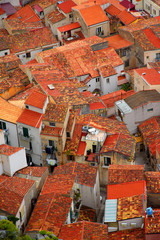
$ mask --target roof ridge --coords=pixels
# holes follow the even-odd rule
[[[55,194],[54,195],[52,199],[46,212],[46,214],[44,218],[44,220],[41,226],[40,231],[41,231],[44,224],[48,215],[51,205],[52,205]]]
[[[74,162],[73,171],[72,169],[72,174],[73,174],[75,169],[76,163],[77,162]]]
[[[83,223],[82,228],[82,236],[81,240],[83,240],[84,230],[84,220],[83,222],[82,225]]]

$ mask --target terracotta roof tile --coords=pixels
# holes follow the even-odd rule
[[[0,144],[0,154],[9,156],[23,149],[24,148],[10,146],[6,144],[2,144],[1,146]]]
[[[25,103],[26,105],[30,105],[35,107],[38,108],[43,109],[45,103],[47,99],[47,96],[46,95],[36,91],[34,91],[34,92],[30,94],[30,96],[26,99]]]
[[[60,166],[59,166],[54,170],[54,174],[77,174],[77,176],[79,183],[80,184],[92,187],[94,187],[95,183],[96,183],[97,169],[96,167],[89,166],[85,164],[74,162],[72,163],[68,163],[64,165]]]
[[[118,74],[117,73],[116,70],[111,66],[113,65],[108,64],[107,66],[103,66],[99,68],[99,69],[101,73],[104,78],[114,75]]]
[[[62,10],[63,12],[67,14],[68,13],[72,11],[72,7],[73,7],[78,5],[71,0],[68,0],[60,4],[58,4],[58,8]]]
[[[55,10],[54,10],[50,13],[46,15],[46,17],[49,21],[53,23],[53,24],[58,22],[66,18],[64,14],[59,12],[56,8]]]
[[[146,181],[147,191],[149,193],[160,193],[160,172],[145,172],[145,177]]]
[[[0,175],[0,184],[4,182],[8,177],[9,176]]]
[[[105,109],[105,107],[103,103],[101,102],[92,102],[94,103],[90,103],[90,111],[100,109]]]
[[[79,9],[79,11],[87,26],[91,26],[99,23],[105,22],[109,20],[105,13],[104,12],[100,5],[95,5],[93,2],[92,6],[87,6],[87,4],[86,4],[82,6],[81,5],[81,9]],[[77,9],[80,7],[75,7],[73,8]]]
[[[76,23],[73,23],[56,28],[58,29],[58,31],[62,32],[66,32],[70,30],[73,30],[81,27],[79,23],[78,22],[74,22]]]
[[[100,152],[103,153],[114,151],[127,156],[130,158],[132,155],[134,151],[135,146],[133,138],[129,135],[118,134],[114,134],[114,135],[107,136],[107,137],[102,148]]]
[[[144,229],[138,228],[135,229],[122,231],[112,232],[111,232],[108,234],[109,238],[109,240],[123,240],[121,239],[130,240],[145,240],[145,236]]]
[[[65,223],[68,216],[68,214],[70,210],[72,200],[69,196],[63,195],[57,195],[52,193],[50,194],[44,194],[39,197],[31,217],[27,226],[26,232],[27,231],[37,231],[44,230],[53,232],[56,236],[59,234],[61,228]]]
[[[37,128],[39,128],[41,124],[42,120],[43,114],[41,114],[37,112],[26,109],[24,109],[22,113],[17,120],[18,123],[20,123],[31,126]]]
[[[146,194],[146,184],[144,180],[142,181],[131,182],[118,184],[107,185],[107,199],[116,199],[126,197],[130,197],[135,195]]]
[[[117,220],[123,220],[133,218],[142,217],[143,215],[143,194],[139,195],[137,195],[129,197],[120,198],[118,199],[117,210]]]
[[[53,136],[58,137],[62,137],[63,131],[63,129],[59,127],[55,127],[45,126],[41,131],[41,135]]]
[[[35,22],[40,21],[40,18],[38,16],[29,5],[26,5],[14,14],[10,16],[9,15],[9,19],[12,19],[17,18],[22,22]]]
[[[108,184],[113,184],[129,182],[135,181],[139,181],[144,180],[144,166],[142,165],[111,165],[109,166],[108,177]]]
[[[42,175],[46,172],[48,168],[46,167],[39,167],[29,166],[27,167],[22,169],[16,172],[16,174],[30,175],[36,177],[42,177]]]
[[[112,16],[116,16],[121,12],[117,7],[112,4],[104,10],[106,11],[106,12]]]
[[[22,197],[24,197],[26,194],[35,183],[35,181],[33,180],[22,178],[20,178],[15,176],[13,177],[7,178],[7,180],[3,182],[2,182],[0,186],[4,187],[4,188],[13,192],[21,196]]]
[[[67,240],[83,240],[92,239],[99,240],[99,239],[103,240],[107,240],[108,238],[108,232],[107,225],[96,223],[84,221],[83,222],[79,222],[66,225],[63,226],[60,233],[59,238],[61,238]]]
[[[160,74],[153,68],[149,69],[147,68],[142,68],[138,69],[135,69],[136,72],[144,79],[149,83],[147,84],[154,85],[160,85]],[[144,73],[146,74],[143,74]]]
[[[96,210],[82,205],[80,210],[79,213],[78,220],[76,221],[80,222],[81,221],[85,221],[94,222],[96,217]]]
[[[5,189],[7,188],[1,186],[0,189],[0,209],[9,213],[16,216],[17,213],[19,208],[20,208],[21,202],[22,204],[23,197],[18,194],[14,192],[9,189]]]
[[[135,21],[137,18],[131,14],[131,13],[126,10],[123,11],[117,15],[117,16],[123,24],[127,25]]]
[[[109,47],[113,47],[115,50],[129,47],[133,45],[133,43],[123,38],[119,35],[117,34],[118,35],[114,35],[106,38],[104,39],[108,41],[108,45]]]
[[[2,120],[10,122],[16,124],[17,119],[18,119],[22,112],[22,109],[18,107],[13,105],[14,104],[9,103],[5,100],[0,97],[0,115]]]
[[[153,209],[153,213],[154,217],[145,217],[145,233],[149,234],[153,234],[160,233],[160,210],[158,209]],[[159,236],[158,234],[157,238]]]
[[[45,121],[50,121],[63,123],[65,121],[67,112],[68,111],[68,107],[67,107],[63,105],[53,104],[49,103],[47,106],[43,119]]]
[[[43,10],[46,8],[51,7],[52,3],[53,5],[53,0],[52,1],[50,0],[33,0],[35,1],[31,1],[29,4],[33,9],[35,5],[39,5]]]

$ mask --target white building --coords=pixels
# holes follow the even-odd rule
[[[115,102],[116,110],[116,114],[118,119],[123,121],[131,134],[136,133],[137,129],[137,126],[146,120],[154,116],[156,116],[160,115],[160,93],[159,93],[155,90],[148,90],[144,91],[140,91],[126,98],[126,99]]]

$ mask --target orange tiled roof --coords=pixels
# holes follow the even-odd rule
[[[58,137],[62,137],[63,129],[58,127],[54,127],[46,126],[41,130],[41,135],[53,136]]]
[[[149,234],[154,234],[157,238],[158,236],[157,240],[158,240],[160,232],[160,210],[158,209],[153,209],[153,213],[154,217],[145,217],[145,233],[151,235]],[[159,235],[156,235],[157,234]],[[152,240],[152,237],[151,238]]]
[[[109,166],[108,175],[108,184],[118,184],[128,182],[130,182],[135,181],[133,182],[144,180],[144,166],[142,165],[111,165]]]
[[[73,188],[74,182],[75,182],[76,174],[68,174],[62,175],[64,174],[59,174],[55,175],[56,174],[48,176],[43,187],[42,192],[41,190],[41,195],[46,194],[52,193],[57,194],[66,194],[70,195]]]
[[[58,8],[60,9],[66,14],[72,11],[72,7],[77,6],[77,4],[71,0],[66,0],[68,1],[63,2],[60,4],[58,4]]]
[[[139,195],[135,195],[130,197],[126,197],[120,198],[118,199],[117,210],[117,220],[123,220],[133,218],[142,217],[144,213],[143,212],[143,194]]]
[[[30,175],[31,176],[38,177],[42,177],[42,176],[46,171],[48,169],[47,167],[43,167],[33,166],[32,167],[28,166],[28,167],[22,169],[16,172],[16,174]]]
[[[109,20],[108,18],[102,9],[100,5],[94,5],[85,7],[80,9],[79,10],[79,11],[82,17],[87,25],[87,26],[91,26],[96,24],[105,22]],[[74,7],[75,9],[77,8],[75,7]]]
[[[127,25],[135,21],[137,18],[131,14],[131,13],[126,10],[125,10],[121,12],[117,15],[117,16],[123,24]]]
[[[133,240],[137,239],[138,240],[145,240],[145,234],[144,229],[138,228],[134,229],[128,230],[123,231],[111,232],[108,234],[109,238],[109,240],[123,240],[121,239],[129,240]]]
[[[10,146],[6,144],[2,144],[1,146],[0,144],[0,154],[9,156],[23,149],[24,148]]]
[[[13,105],[14,104],[9,103],[5,100],[0,97],[0,117],[2,120],[10,122],[16,124],[17,119],[18,119],[22,112],[22,109],[18,107]]]
[[[24,197],[26,194],[35,183],[35,181],[33,180],[28,179],[24,178],[20,178],[15,176],[13,177],[6,178],[8,179],[2,183],[1,182],[1,186],[8,190],[9,190],[21,196],[22,197]]]
[[[49,21],[53,23],[53,24],[58,22],[66,18],[64,14],[59,12],[56,8],[55,10],[54,10],[50,13],[46,15],[46,17]]]
[[[0,189],[0,209],[13,215],[16,216],[17,213],[21,205],[23,198],[22,196],[14,192],[9,189],[5,189],[7,188],[1,186]]]
[[[53,3],[54,5],[54,1],[52,0],[33,0],[35,1],[31,1],[29,4],[33,9],[35,5],[39,5],[39,7],[41,7],[44,11],[44,9],[52,6]]]
[[[160,172],[145,172],[145,177],[146,181],[147,191],[149,193],[160,193]]]
[[[160,74],[153,68],[150,69],[146,68],[138,68],[140,69],[135,69],[136,72],[142,77],[151,85],[159,85],[160,83]],[[146,74],[143,74],[144,73]]]
[[[112,151],[117,152],[124,155],[128,156],[130,158],[132,156],[134,149],[135,146],[134,141],[130,135],[128,134],[129,135],[117,134],[113,134],[115,135],[111,135],[107,136],[107,137],[102,148],[100,152],[103,153],[111,152]]]
[[[76,23],[73,23],[56,28],[61,32],[65,32],[71,30],[75,30],[73,29],[80,28],[81,27],[79,23],[78,22],[74,22]]]
[[[60,233],[59,238],[67,240],[82,240],[93,239],[97,240],[102,239],[100,240],[105,240],[109,239],[108,236],[108,230],[107,225],[103,224],[96,223],[84,221],[82,222],[78,222],[66,225],[63,226]]]
[[[36,91],[35,91],[32,93],[31,94],[26,100],[25,103],[26,105],[30,105],[35,107],[38,108],[43,109],[44,105],[46,101],[47,97],[46,95]]]
[[[102,102],[92,102],[94,103],[90,103],[90,111],[100,109],[105,109],[105,107]]]
[[[22,22],[35,22],[40,21],[40,18],[38,16],[29,5],[27,5],[25,6],[19,10],[14,14],[10,16],[9,15],[9,19],[12,19],[17,18]]]
[[[55,195],[57,194],[49,193],[51,194],[46,194],[40,195],[37,202],[31,217],[28,223],[26,231],[28,232],[31,231],[37,231],[44,230],[52,232],[57,236],[59,234],[61,227],[65,224],[69,211],[70,211],[72,199],[69,196],[65,195]]]
[[[5,12],[1,7],[0,10],[0,15],[3,15]]]
[[[49,103],[47,106],[43,119],[45,121],[61,122],[62,124],[65,121],[67,112],[68,111],[68,107],[64,106],[66,105],[61,105]]]
[[[106,38],[104,39],[108,41],[108,45],[109,47],[113,47],[115,50],[129,47],[133,45],[133,43],[128,41],[129,40],[127,40],[123,38],[119,35],[117,34],[118,35],[114,35]]]
[[[94,187],[94,186],[96,182],[97,171],[97,167],[88,166],[88,165],[82,163],[72,162],[73,163],[68,163],[64,165],[56,167],[54,171],[54,174],[77,174],[78,180],[79,180],[79,184],[85,185],[87,186]]]
[[[136,195],[142,194],[146,194],[146,184],[144,180],[142,181],[130,182],[118,184],[107,185],[107,199],[116,199],[126,197],[130,197]]]
[[[113,65],[108,64],[107,66],[103,66],[99,68],[99,69],[101,73],[104,78],[114,75],[118,74],[117,73],[116,70],[111,66]]]
[[[41,124],[42,120],[43,114],[41,114],[37,112],[26,109],[24,109],[22,113],[17,120],[18,123],[20,123],[31,126],[37,128],[39,128]]]
[[[9,176],[0,175],[0,184],[5,181],[8,177]]]
[[[86,142],[84,142],[80,141],[76,155],[79,156],[84,156],[85,151],[86,147],[87,143],[86,145]]]
[[[112,16],[116,16],[121,12],[117,7],[112,4],[104,10],[106,11],[106,12]]]

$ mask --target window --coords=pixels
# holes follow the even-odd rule
[[[8,55],[8,52],[5,52],[5,55]]]
[[[153,111],[153,108],[149,108],[151,109],[147,109],[148,112]]]
[[[149,57],[150,56],[146,56],[147,60]]]
[[[104,157],[104,166],[109,166],[111,163],[111,158],[109,157]]]
[[[69,18],[73,18],[73,14],[69,14]]]
[[[108,77],[106,80],[106,83],[109,83],[110,82]]]
[[[29,137],[29,132],[27,128],[23,127],[23,136],[25,137]]]
[[[97,28],[96,29],[96,35],[99,35],[101,33],[102,29],[103,28],[99,27]]]
[[[122,57],[125,56],[126,56],[126,50],[122,50]]]
[[[26,54],[26,58],[30,58],[31,57],[31,53],[29,52],[27,53]]]
[[[156,15],[156,11],[157,10],[153,9],[153,14]]]
[[[125,67],[128,67],[129,65],[129,58],[126,62],[125,60]]]
[[[22,216],[21,212],[19,212],[20,216],[20,222],[22,222]]]
[[[55,147],[54,146],[54,141],[52,140],[47,141],[49,142],[49,146]]]
[[[0,129],[5,130],[6,128],[6,123],[1,121],[0,122]]]
[[[70,137],[70,132],[67,132],[67,137]]]
[[[146,4],[146,9],[149,10],[150,10],[150,6]]]
[[[30,106],[26,105],[26,108],[29,109],[29,107]]]
[[[100,78],[98,76],[96,79],[96,82],[99,82],[100,80]]]
[[[160,60],[160,53],[156,53],[156,59],[159,60]]]
[[[55,127],[55,122],[49,122],[49,126],[54,127]]]

